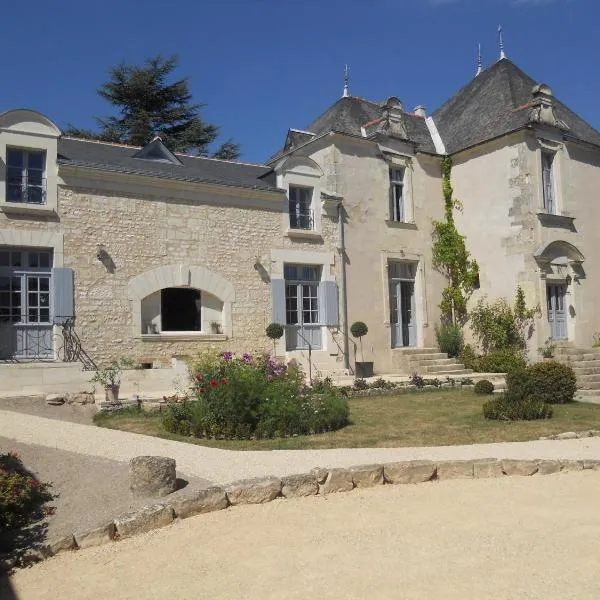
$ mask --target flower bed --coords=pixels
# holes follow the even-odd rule
[[[316,433],[338,429],[347,424],[349,411],[346,399],[333,386],[325,384],[311,388],[305,386],[302,372],[296,368],[292,369],[266,355],[252,356],[248,352],[237,358],[231,351],[220,355],[210,352],[202,354],[192,367],[192,400],[167,405],[162,418],[163,427],[170,432],[202,438],[239,439],[283,437],[291,435]]]

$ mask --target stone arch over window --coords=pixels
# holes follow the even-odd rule
[[[222,333],[231,336],[232,332],[232,317],[231,306],[235,299],[235,292],[233,284],[223,277],[202,266],[193,266],[182,264],[173,264],[152,269],[132,278],[127,286],[128,296],[132,303],[132,319],[135,337],[150,333],[156,328],[160,334],[160,325],[155,327],[160,321],[161,302],[164,301],[164,290],[174,289],[189,290],[190,294],[180,294],[183,302],[198,301],[201,305],[199,328],[189,330],[207,334],[214,333],[211,329],[211,322],[220,323]]]
[[[538,248],[534,255],[537,260],[550,261],[560,257],[565,257],[570,261],[581,263],[585,260],[583,255],[575,245],[563,240],[556,240],[547,243]]]
[[[535,259],[540,267],[542,275],[550,279],[555,278],[565,278],[568,276],[578,279],[584,278],[585,274],[582,266],[585,259],[581,251],[575,246],[569,242],[562,240],[555,240],[546,243],[539,247],[534,254]]]

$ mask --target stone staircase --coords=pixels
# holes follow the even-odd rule
[[[393,350],[394,371],[411,375],[415,373],[423,377],[430,378],[453,376],[463,376],[470,375],[473,371],[466,368],[454,358],[449,358],[447,354],[441,352],[436,348],[405,348]]]
[[[577,399],[588,402],[600,403],[600,348],[580,348],[575,346],[571,343],[562,343],[554,349],[555,359],[571,366],[576,374],[578,387]]]

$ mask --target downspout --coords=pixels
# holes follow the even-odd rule
[[[337,245],[341,263],[341,297],[342,307],[343,327],[342,331],[343,335],[343,343],[344,369],[350,369],[349,352],[348,313],[347,298],[346,267],[344,230],[343,221],[343,206],[341,201],[337,204],[338,214],[338,241]]]

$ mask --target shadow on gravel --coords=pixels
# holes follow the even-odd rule
[[[14,591],[12,585],[8,576],[6,575],[0,574],[0,597],[3,600],[18,600],[18,597]]]

